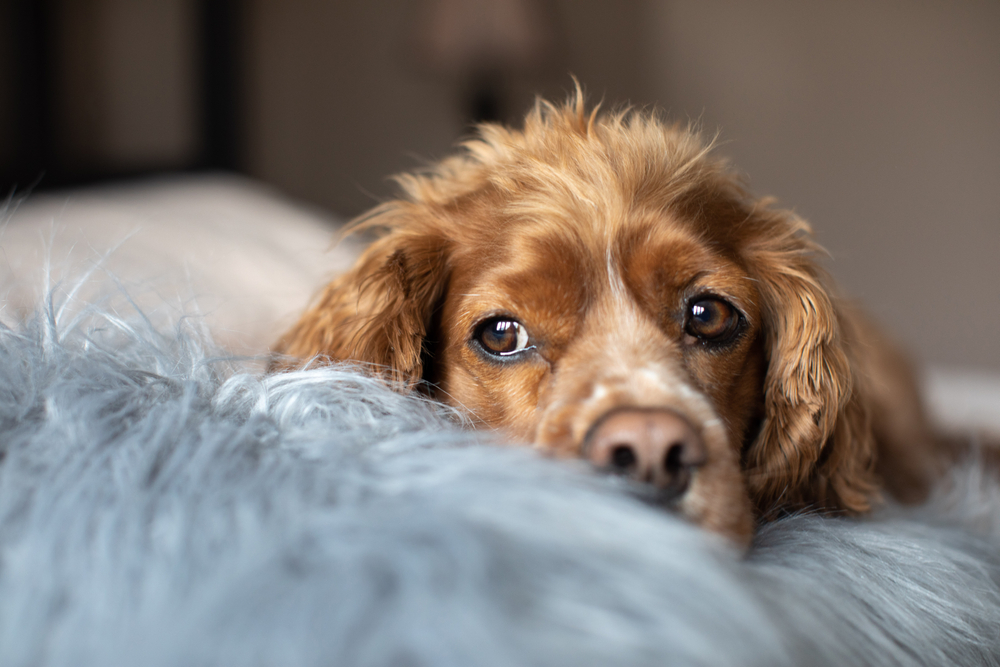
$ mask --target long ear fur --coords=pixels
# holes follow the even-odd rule
[[[812,242],[808,225],[790,213],[757,209],[757,214],[769,218],[764,228],[770,230],[750,252],[750,263],[754,265],[762,292],[768,365],[764,388],[765,412],[759,435],[746,453],[748,484],[762,516],[770,516],[776,507],[843,511],[853,513],[866,511],[877,493],[874,472],[875,446],[867,407],[842,332],[841,314],[814,259],[819,247]]]
[[[434,309],[442,295],[448,278],[447,261],[449,242],[424,217],[416,204],[398,201],[377,208],[354,226],[355,230],[377,227],[387,228],[389,232],[370,246],[351,270],[326,286],[299,320],[283,337],[278,345],[277,353],[305,360],[321,355],[334,360],[350,360],[370,364],[396,381],[411,387],[423,377],[422,348]]]

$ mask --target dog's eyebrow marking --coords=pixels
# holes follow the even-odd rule
[[[695,274],[682,285],[681,288],[682,291],[689,291],[698,283],[704,278],[711,275],[711,272],[707,271],[700,271]]]

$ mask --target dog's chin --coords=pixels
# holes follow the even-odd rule
[[[659,485],[640,480],[607,466],[594,465],[594,470],[600,474],[608,475],[623,492],[650,507],[674,514],[707,531],[722,536],[736,549],[743,550],[749,547],[755,527],[755,518],[745,482],[735,457],[727,447],[715,451],[709,464],[686,469],[668,484]],[[548,455],[560,458],[587,458],[580,447],[561,439],[560,443],[536,444],[537,448]]]
[[[723,490],[728,497],[723,504],[718,497],[712,502],[703,502],[698,499],[708,491],[699,487],[698,472],[694,472],[686,487],[662,488],[601,469],[597,469],[600,473],[611,474],[615,487],[644,505],[656,510],[676,515],[692,524],[724,539],[727,544],[740,552],[748,549],[752,539],[755,523],[750,503],[745,491],[741,495],[734,492],[741,490],[744,485],[740,484],[733,488]]]
[[[677,513],[682,512],[682,500],[688,489],[687,484],[680,488],[661,488],[648,484],[629,479],[620,475],[615,475],[622,479],[623,488],[630,496],[651,507]],[[599,472],[608,472],[602,470]]]
[[[728,479],[707,481],[695,480],[692,484],[692,488],[674,503],[680,514],[706,530],[722,535],[738,548],[744,550],[748,548],[753,536],[755,525],[754,514],[746,487],[738,470],[734,470],[735,476]],[[711,471],[699,471],[696,475],[700,475]]]

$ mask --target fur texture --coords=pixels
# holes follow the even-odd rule
[[[671,467],[670,450],[698,449],[697,465],[673,506],[695,522],[741,541],[749,539],[754,520],[803,509],[853,514],[868,511],[886,486],[901,498],[919,499],[937,467],[937,454],[906,364],[855,310],[839,301],[815,260],[819,251],[804,220],[748,193],[732,170],[693,132],[642,112],[602,114],[587,109],[581,92],[559,107],[541,100],[518,130],[485,124],[461,152],[424,172],[399,178],[405,195],[363,216],[357,227],[386,229],[349,272],[329,284],[279,346],[281,352],[306,360],[318,356],[369,363],[405,385],[425,382],[432,396],[466,411],[478,424],[501,429],[556,456],[595,456],[595,435],[612,415],[630,410],[636,423],[653,411],[678,415],[695,433],[669,449],[626,440],[621,467],[640,477],[654,477],[630,453],[652,451],[653,469]],[[707,307],[732,324],[720,335],[691,328]],[[489,352],[482,336],[489,325],[507,333],[511,352]],[[513,331],[523,334],[523,348],[514,349]]]
[[[800,514],[765,526],[745,560],[715,537],[635,498],[630,483],[543,459],[531,450],[490,445],[474,432],[455,427],[456,414],[416,396],[398,393],[348,367],[324,367],[264,377],[243,372],[238,361],[214,358],[211,346],[184,321],[173,330],[154,330],[146,320],[86,308],[68,322],[49,306],[25,323],[0,330],[0,663],[14,667],[45,665],[437,665],[1000,665],[1000,563],[995,520],[1000,507],[997,485],[973,467],[954,492],[918,509],[861,521]]]

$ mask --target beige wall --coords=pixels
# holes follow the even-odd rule
[[[183,163],[193,158],[197,140],[196,110],[197,82],[195,75],[196,41],[190,29],[195,22],[194,0],[103,0],[106,4],[102,54],[107,64],[107,75],[111,80],[122,82],[108,87],[107,112],[107,146],[111,158],[121,163]]]
[[[195,39],[195,8],[193,0],[93,0],[63,3],[54,15],[57,73],[55,130],[67,147],[67,162],[127,169],[136,167],[182,165],[195,158],[198,136],[196,121],[197,89]]]
[[[861,298],[885,325],[924,360],[1000,370],[1000,4],[992,0],[843,0],[837,3],[781,0],[748,3],[737,0],[676,0],[652,4],[648,33],[657,97],[674,115],[700,118],[707,129],[722,128],[722,152],[733,157],[758,193],[772,194],[807,218],[832,254],[831,269],[847,293]]]
[[[448,153],[458,139],[467,132],[458,82],[431,73],[417,63],[410,45],[421,4],[415,0],[368,0],[359,3],[340,0],[254,0],[250,5],[248,100],[250,169],[254,175],[278,184],[290,193],[346,214],[357,214],[393,191],[386,177]],[[560,0],[549,5],[556,22],[554,58],[539,71],[508,82],[509,103],[518,118],[539,92],[562,97],[570,84],[569,72],[577,74],[599,96],[605,93],[611,101],[634,97],[646,82],[645,44],[636,39],[648,17],[644,2],[612,3],[600,0]]]
[[[386,194],[385,176],[415,164],[414,154],[429,157],[442,154],[454,140],[460,125],[451,91],[436,82],[419,78],[408,68],[406,55],[399,43],[406,24],[405,3],[383,0],[360,2],[325,2],[318,0],[258,0],[252,4],[248,88],[249,161],[252,174],[281,186],[285,191],[340,212],[356,213],[372,205],[375,196]]]

